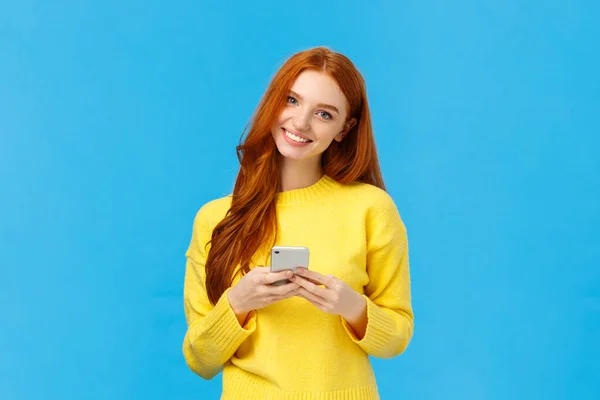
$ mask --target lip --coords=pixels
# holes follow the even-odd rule
[[[302,143],[296,142],[291,139],[287,137],[285,130],[286,132],[286,130],[295,135],[302,138],[308,140],[312,140],[305,136],[298,133],[294,131],[286,129],[287,128],[281,128],[282,134],[282,135],[288,144],[295,147],[303,147],[308,145],[313,142]]]

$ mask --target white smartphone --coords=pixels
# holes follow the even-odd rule
[[[297,246],[274,246],[271,251],[271,261],[270,272],[277,272],[290,270],[296,273],[297,267],[302,267],[308,270],[309,264],[309,250],[307,247]],[[288,283],[289,279],[285,279],[273,283],[272,285],[279,286]]]

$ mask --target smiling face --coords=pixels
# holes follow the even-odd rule
[[[335,80],[325,73],[319,71],[307,70],[300,74],[293,85],[288,96],[286,105],[272,128],[272,134],[279,152],[286,158],[300,161],[313,159],[320,160],[320,156],[334,140],[340,141],[357,121],[353,119],[347,122],[348,110],[348,102]]]

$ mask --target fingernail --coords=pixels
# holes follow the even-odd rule
[[[303,268],[297,268],[297,270],[295,270],[299,273],[303,273],[304,272]]]
[[[286,274],[287,277],[291,277],[293,276],[293,272],[291,271],[287,271]]]

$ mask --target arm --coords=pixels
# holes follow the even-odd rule
[[[229,288],[214,306],[210,304],[206,291],[205,282],[206,275],[204,268],[208,249],[204,246],[210,239],[209,222],[206,207],[202,207],[195,219],[191,242],[186,254],[187,259],[184,286],[184,308],[188,328],[183,343],[183,353],[187,364],[191,370],[205,379],[211,379],[221,371],[223,365],[228,361],[243,342],[255,329],[255,313],[251,311],[242,327],[228,300]]]
[[[376,209],[371,210],[367,216],[367,270],[369,277],[369,282],[365,287],[364,297],[366,306],[356,320],[349,321],[341,320],[351,338],[367,353],[376,357],[387,358],[401,354],[407,347],[412,337],[414,325],[414,318],[411,303],[408,245],[406,230],[394,203],[388,195]]]

